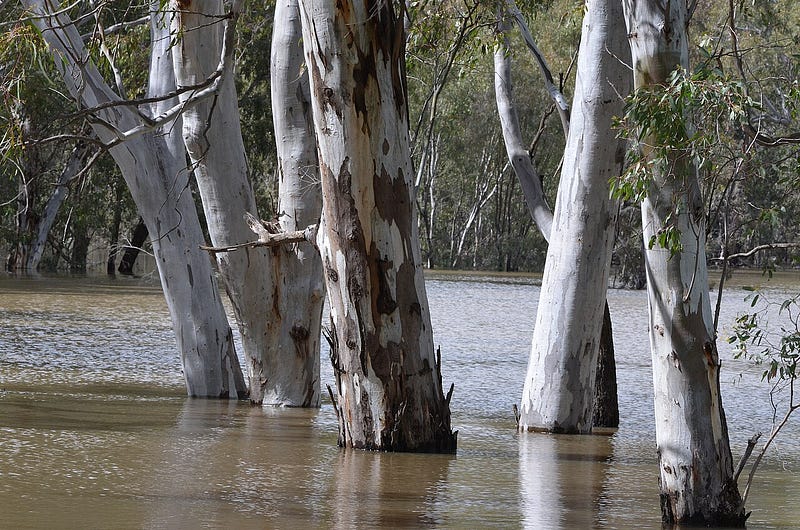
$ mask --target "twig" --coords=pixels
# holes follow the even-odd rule
[[[736,471],[734,475],[733,481],[737,482],[739,477],[752,453],[759,438],[760,438],[763,433],[759,432],[755,434],[748,440],[746,449],[740,460]]]

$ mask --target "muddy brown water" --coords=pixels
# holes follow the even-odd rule
[[[246,404],[184,398],[181,373],[164,301],[153,279],[0,278],[0,528],[389,528],[404,527],[576,529],[589,528],[660,528],[645,293],[613,290],[609,295],[616,343],[621,425],[613,435],[574,437],[515,433],[511,406],[520,398],[539,290],[533,278],[429,274],[427,285],[436,340],[442,349],[444,380],[454,382],[453,425],[461,432],[456,456],[391,454],[341,450],[336,447],[336,419],[329,401],[318,410],[255,408]],[[768,454],[756,478],[747,508],[753,512],[748,528],[800,528],[800,416],[796,416]],[[767,385],[760,382],[761,369],[733,359],[725,341],[721,341],[723,398],[736,461],[754,431],[770,431],[773,416]],[[789,274],[770,283],[758,276],[738,276],[724,296],[720,337],[728,337],[735,315],[750,308],[741,285],[763,283],[775,299],[800,287],[800,274]],[[326,352],[322,353],[322,384],[334,384]]]

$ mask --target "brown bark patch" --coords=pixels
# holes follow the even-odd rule
[[[374,241],[370,250],[370,259],[373,265],[370,267],[371,271],[372,300],[373,308],[373,317],[376,321],[376,326],[380,319],[380,315],[389,315],[393,313],[397,307],[397,303],[392,296],[387,274],[393,267],[394,263],[387,258],[382,259]]]
[[[412,209],[409,199],[411,193],[405,179],[402,168],[398,168],[396,177],[392,177],[387,170],[385,165],[381,164],[380,174],[374,173],[373,184],[375,192],[375,205],[381,218],[390,223],[395,221],[405,241],[410,240],[411,228]],[[406,258],[410,257],[410,254]]]
[[[377,73],[374,54],[370,49],[365,54],[359,47],[356,50],[358,60],[353,70],[353,78],[354,82],[353,95],[353,103],[357,118],[361,115],[362,121],[361,130],[366,136],[370,136],[371,132],[367,100],[368,90],[374,89],[377,93],[369,98],[370,102],[380,101],[380,87],[377,81]]]

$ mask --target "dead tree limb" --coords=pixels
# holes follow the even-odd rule
[[[281,232],[283,231],[272,231],[273,227],[272,223],[262,221],[260,222],[264,227],[261,231],[251,226],[254,232],[260,237],[257,241],[249,242],[227,246],[217,247],[201,245],[200,249],[213,253],[231,252],[245,248],[272,247],[303,242],[307,242],[315,244],[318,225],[312,225],[301,231]]]
[[[786,242],[788,243],[775,243],[759,245],[745,252],[712,258],[716,261],[727,259],[728,260],[736,258],[744,258],[752,256],[758,252],[766,250],[800,248],[800,243]]]

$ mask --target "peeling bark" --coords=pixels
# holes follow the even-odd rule
[[[334,403],[339,420],[339,444],[346,447],[399,451],[455,452],[457,435],[450,428],[449,396],[443,395],[439,360],[434,355],[430,315],[424,286],[413,192],[413,172],[410,155],[404,65],[403,18],[396,15],[391,2],[374,3],[367,0],[332,2],[318,0],[300,1],[306,60],[310,76],[315,126],[319,148],[323,209],[318,238],[331,310],[329,337],[337,388]]]
[[[622,143],[608,140],[612,135],[612,119],[622,111],[622,97],[627,91],[627,73],[617,58],[624,47],[621,6],[612,1],[589,1],[584,19],[572,116],[553,221],[527,374],[523,390],[519,429],[572,433],[588,433],[592,430],[596,370],[608,278],[616,208],[609,196],[609,179],[617,174],[624,152]]]
[[[659,460],[662,518],[665,523],[717,526],[744,526],[746,518],[743,503],[733,476],[733,466],[724,412],[722,408],[719,379],[719,362],[708,289],[705,249],[705,221],[696,168],[690,159],[676,157],[670,162],[668,171],[657,171],[642,208],[645,244],[672,220],[680,231],[681,250],[674,252],[656,246],[645,251],[655,400],[656,437]],[[635,87],[653,87],[666,83],[669,74],[678,66],[688,67],[686,3],[652,0],[623,0],[633,62]]]

